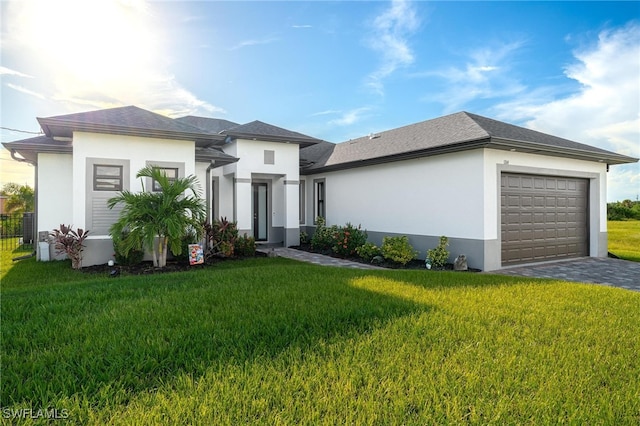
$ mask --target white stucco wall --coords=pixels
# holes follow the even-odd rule
[[[86,162],[87,158],[116,159],[125,159],[130,161],[130,185],[129,190],[138,191],[142,189],[141,180],[135,178],[136,173],[150,161],[184,163],[185,167],[185,176],[195,174],[195,142],[189,141],[145,138],[130,136],[75,132],[73,139],[73,191],[74,195],[73,212],[73,220],[77,227],[85,227],[86,192],[87,194]]]
[[[269,213],[271,227],[286,228],[298,228],[299,224],[298,215],[298,200],[297,183],[299,179],[299,146],[295,144],[254,140],[239,139],[223,147],[224,152],[239,158],[238,162],[225,166],[221,170],[217,169],[214,175],[220,177],[219,185],[220,191],[220,211],[223,215],[223,204],[226,208],[229,193],[232,197],[231,201],[235,202],[235,219],[240,230],[251,230],[253,225],[251,182],[267,182],[269,186],[270,205],[271,209]],[[274,164],[265,164],[265,151],[273,151]],[[296,186],[296,191],[290,190],[289,186]],[[230,189],[228,183],[233,185]]]
[[[38,210],[38,231],[51,231],[59,228],[60,224],[73,225],[77,228],[73,215],[73,207],[76,201],[73,189],[73,158],[71,154],[57,154],[39,153],[37,170],[38,176],[37,200]]]
[[[363,228],[382,232],[424,235],[446,235],[450,237],[482,239],[483,235],[483,174],[482,151],[477,150],[363,167],[317,175],[305,176],[307,199],[307,224],[313,223],[314,205],[314,179],[326,178],[326,217],[328,225],[361,224]]]

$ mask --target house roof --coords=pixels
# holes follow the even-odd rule
[[[187,124],[198,128],[212,134],[218,134],[225,130],[238,126],[239,124],[228,120],[193,116],[186,116],[184,117],[176,118],[175,121]]]
[[[224,153],[220,148],[214,147],[202,148],[196,147],[195,154],[195,160],[201,162],[212,162],[213,166],[217,167],[237,162],[240,158]]]
[[[367,136],[337,144],[325,144],[303,149],[300,155],[304,174],[355,167],[478,148],[489,148],[574,158],[592,161],[601,161],[610,164],[620,164],[638,161],[636,159],[566,139],[550,135],[466,112],[461,112]]]
[[[47,136],[38,136],[36,137],[30,138],[12,142],[2,143],[12,154],[17,153],[23,158],[29,162],[34,163],[37,161],[37,152],[62,153],[72,153],[72,145],[71,141],[60,141]]]
[[[285,142],[296,143],[302,146],[307,146],[319,143],[321,140],[293,131],[289,130],[256,120],[249,123],[230,128],[223,131],[222,134],[235,138],[248,139],[257,139],[267,141]]]
[[[74,131],[80,131],[148,137],[183,140],[194,140],[198,146],[204,146],[219,145],[224,141],[224,137],[205,132],[201,129],[193,126],[135,106],[128,106],[43,118],[37,118],[46,136],[53,137],[72,137]]]

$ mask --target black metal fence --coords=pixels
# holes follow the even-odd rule
[[[11,215],[4,214],[0,215],[0,249],[3,251],[26,250],[33,248],[35,241],[35,214],[30,212],[25,214]]]

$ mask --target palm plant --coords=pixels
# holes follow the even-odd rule
[[[137,173],[136,178],[143,178],[143,192],[135,193],[127,190],[122,191],[116,196],[108,200],[108,207],[112,208],[120,203],[124,205],[119,218],[110,228],[111,237],[125,235],[121,242],[121,248],[126,256],[130,250],[146,248],[152,250],[154,266],[161,268],[166,266],[167,248],[175,255],[180,255],[182,251],[182,243],[181,238],[190,230],[195,231],[199,239],[202,232],[201,224],[205,217],[205,205],[199,196],[199,185],[195,176],[171,180],[158,168],[147,166]],[[144,192],[144,178],[150,178],[157,182],[161,190],[160,192]]]

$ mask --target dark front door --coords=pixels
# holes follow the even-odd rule
[[[252,183],[253,195],[253,233],[256,241],[268,241],[268,187],[266,183]]]

